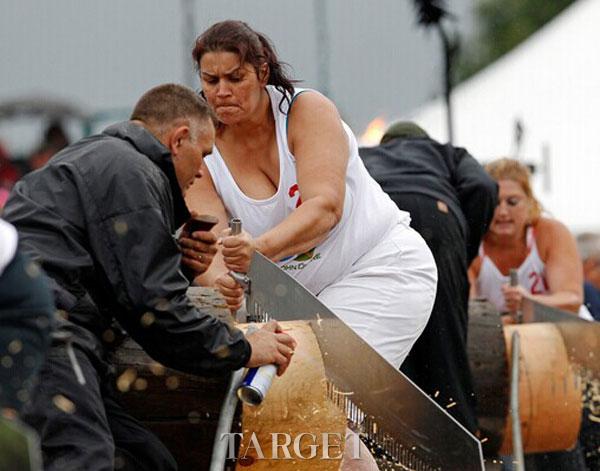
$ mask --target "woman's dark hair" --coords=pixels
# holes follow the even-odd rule
[[[284,100],[289,104],[294,93],[294,88],[293,84],[299,81],[290,79],[285,69],[289,66],[278,59],[275,49],[270,40],[264,35],[254,30],[247,24],[241,21],[233,20],[226,20],[213,25],[197,38],[192,54],[196,67],[200,70],[200,61],[203,55],[208,52],[232,52],[238,55],[242,64],[247,63],[251,64],[258,74],[262,64],[267,63],[269,70],[268,84],[274,85],[284,96],[279,104],[280,111]]]

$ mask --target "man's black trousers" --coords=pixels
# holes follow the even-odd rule
[[[85,471],[140,470],[157,471],[177,469],[176,462],[164,445],[157,438],[123,410],[115,400],[112,390],[114,376],[109,373],[108,365],[74,344],[75,353],[86,381],[85,385],[79,384],[68,357],[65,344],[58,343],[52,346],[42,370],[40,380],[32,401],[25,409],[23,419],[40,433],[45,471]]]
[[[419,194],[392,193],[390,196],[400,209],[409,211],[411,216],[411,225],[424,239],[432,252],[436,262],[438,271],[438,284],[436,298],[430,319],[424,331],[415,344],[402,366],[401,370],[473,434],[477,430],[476,401],[467,353],[468,302],[469,290],[465,237],[457,220],[444,204],[431,197]]]

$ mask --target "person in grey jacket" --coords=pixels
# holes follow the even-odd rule
[[[119,406],[113,397],[111,371],[102,339],[113,338],[110,328],[114,318],[153,358],[166,366],[197,375],[217,375],[242,367],[276,363],[281,374],[291,359],[295,343],[275,322],[245,337],[242,332],[193,307],[185,295],[190,281],[183,275],[180,249],[172,234],[190,217],[182,195],[200,175],[201,158],[211,152],[215,133],[211,113],[204,101],[189,88],[167,83],[152,89],[140,98],[129,121],[114,125],[98,135],[85,138],[56,154],[46,166],[26,176],[14,186],[3,214],[19,230],[23,251],[42,266],[53,282],[57,308],[62,311],[61,331],[68,347],[72,347],[82,374],[74,375],[64,342],[53,345],[41,374],[41,385],[22,417],[41,434],[45,470],[106,470],[114,468],[115,460],[135,470],[170,470],[178,467],[167,449]],[[61,404],[70,404],[68,413],[55,405],[59,396]]]
[[[435,142],[422,128],[411,122],[396,122],[386,131],[379,146],[359,149],[360,154],[369,172],[402,210],[410,211],[411,225],[425,240],[434,256],[438,270],[438,288],[432,314],[424,331],[415,344],[400,369],[472,433],[477,432],[476,402],[467,354],[468,301],[469,289],[467,270],[470,262],[476,256],[480,242],[493,216],[497,201],[497,185],[487,174],[484,169],[465,149]]]

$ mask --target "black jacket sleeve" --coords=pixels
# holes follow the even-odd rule
[[[111,210],[104,210],[101,205],[97,205],[98,219],[89,224],[89,238],[98,262],[106,273],[119,305],[125,308],[116,313],[117,319],[128,332],[153,358],[170,367],[195,374],[216,375],[241,367],[247,363],[251,353],[249,344],[240,330],[231,327],[216,318],[193,307],[187,298],[186,291],[189,283],[180,271],[181,256],[170,229],[168,214],[165,204],[170,203],[170,199],[165,197],[166,189],[142,179],[132,188],[130,179],[127,189],[120,188],[120,184],[113,185],[110,200],[121,199],[121,208],[129,208],[125,211],[115,211],[116,204],[107,205]]]
[[[495,181],[488,175],[483,167],[463,148],[454,148],[454,155],[455,164],[454,183],[459,199],[461,207],[466,219],[468,228],[467,241],[467,254],[469,265],[476,256],[481,240],[488,229],[497,204],[498,187]]]

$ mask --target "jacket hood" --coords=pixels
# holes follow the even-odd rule
[[[176,225],[180,226],[190,218],[190,214],[182,194],[176,175],[170,151],[149,131],[145,128],[130,121],[126,121],[109,126],[103,132],[103,134],[119,138],[129,142],[141,153],[149,158],[167,176],[171,190],[174,207]]]

